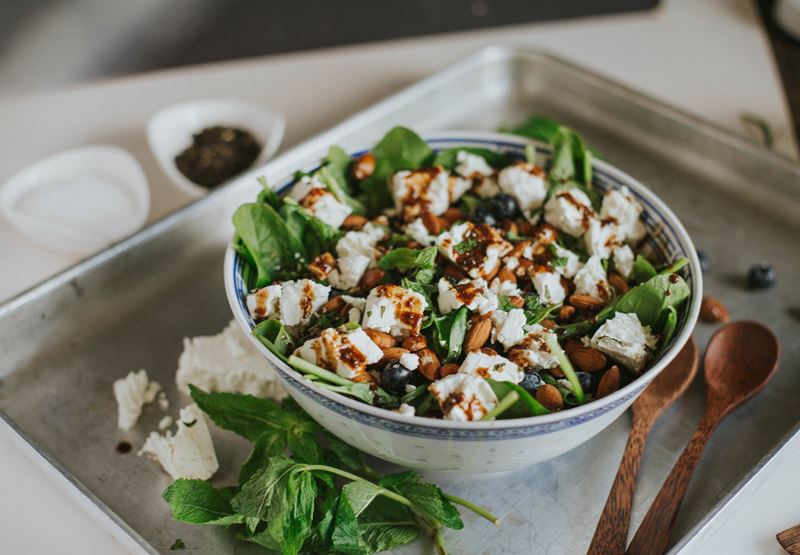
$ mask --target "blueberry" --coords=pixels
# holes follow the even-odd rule
[[[710,272],[711,268],[711,261],[708,255],[704,251],[698,250],[697,254],[702,272],[706,273]]]
[[[545,382],[538,373],[534,372],[526,372],[523,379],[519,384],[522,388],[529,392],[529,393],[534,394],[538,388],[542,386]]]
[[[490,202],[490,207],[494,215],[498,220],[509,219],[513,218],[517,213],[518,208],[515,199],[510,195],[503,193],[499,193],[492,198]]]
[[[493,214],[489,209],[485,208],[479,207],[472,212],[471,219],[474,223],[481,223],[490,225],[494,226],[498,223]]]
[[[399,362],[391,362],[381,371],[380,382],[382,387],[388,392],[397,395],[404,395],[412,373],[413,372]]]
[[[750,289],[765,289],[771,287],[776,282],[776,273],[773,267],[764,260],[760,263],[752,266],[749,270],[747,277],[747,284]]]
[[[578,378],[579,382],[584,393],[593,393],[595,389],[597,381],[591,373],[582,371],[578,371],[576,374]]]

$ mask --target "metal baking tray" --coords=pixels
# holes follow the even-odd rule
[[[253,175],[275,176],[319,157],[330,144],[357,145],[377,138],[398,123],[424,132],[447,129],[491,129],[518,122],[531,113],[545,114],[576,128],[609,161],[646,183],[672,207],[714,266],[706,278],[706,291],[725,302],[733,317],[763,320],[779,335],[783,348],[782,368],[765,391],[727,418],[712,440],[694,478],[676,525],[673,542],[678,542],[720,502],[800,418],[800,321],[797,295],[800,213],[800,167],[759,147],[626,88],[545,54],[489,47],[359,113],[232,184],[0,307],[0,416],[148,552],[165,552],[179,536],[196,553],[242,552],[226,531],[174,523],[159,495],[170,479],[154,464],[132,454],[118,455],[114,446],[123,438],[138,448],[163,413],[148,406],[138,427],[126,435],[117,430],[111,383],[132,369],[144,368],[166,388],[174,411],[189,400],[177,392],[173,379],[183,336],[218,333],[230,318],[223,288],[221,267],[233,209],[256,193]],[[588,443],[554,460],[514,473],[471,478],[435,476],[444,488],[484,504],[504,519],[498,530],[466,514],[467,528],[448,537],[453,553],[573,553],[585,551],[618,464],[630,423],[624,416]],[[704,389],[700,379],[658,422],[647,446],[635,502],[632,532],[682,449],[702,411]],[[214,430],[221,467],[214,482],[232,484],[247,447],[229,434]],[[747,292],[743,278],[749,265],[764,258],[775,264],[779,282],[767,292]],[[715,328],[700,323],[694,335],[702,346]],[[428,551],[422,541],[401,551],[405,554]]]

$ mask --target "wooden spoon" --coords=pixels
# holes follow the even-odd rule
[[[632,425],[627,444],[618,470],[588,551],[588,555],[616,555],[624,553],[627,540],[633,496],[644,446],[648,435],[654,423],[664,410],[683,394],[695,377],[698,363],[698,354],[696,345],[693,339],[689,338],[684,347],[670,364],[659,374],[634,403],[632,407]]]
[[[776,538],[785,551],[791,555],[800,555],[800,524],[776,534]]]
[[[691,478],[705,446],[712,433],[721,420],[734,409],[763,389],[778,367],[779,349],[778,340],[770,330],[758,322],[740,321],[722,326],[713,336],[707,348],[704,360],[704,374],[707,385],[706,410],[688,444],[667,478],[636,533],[626,553],[634,555],[662,554],[666,549],[674,522]]]

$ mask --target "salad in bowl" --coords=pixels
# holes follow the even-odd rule
[[[547,433],[580,424],[586,415],[619,414],[682,346],[697,316],[699,276],[695,250],[677,219],[654,195],[633,179],[595,158],[576,132],[556,125],[542,143],[499,134],[455,133],[424,140],[408,128],[396,127],[371,149],[351,154],[333,146],[318,166],[298,170],[276,193],[265,184],[256,201],[239,206],[233,217],[236,233],[226,260],[226,285],[238,321],[248,327],[288,383],[290,393],[325,426],[336,418],[378,428],[391,421],[390,431],[441,428],[465,432],[508,422],[519,436]],[[410,460],[385,445],[379,456],[408,464]],[[361,436],[342,432],[345,439],[368,451]],[[537,460],[561,451],[542,451]]]

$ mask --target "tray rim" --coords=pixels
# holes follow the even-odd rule
[[[712,140],[743,150],[769,164],[800,176],[800,164],[702,118],[600,74],[581,65],[549,53],[545,49],[491,44],[461,56],[453,63],[348,116],[335,125],[300,142],[260,167],[251,169],[221,188],[157,220],[138,232],[38,283],[0,303],[0,319],[13,316],[15,311],[77,278],[83,273],[102,265],[174,227],[214,203],[217,198],[243,186],[257,175],[270,172],[273,167],[296,158],[301,160],[316,155],[330,144],[333,136],[345,134],[368,124],[396,103],[406,103],[422,96],[439,85],[471,68],[506,61],[512,64],[515,58],[539,59],[602,85],[606,89],[629,98],[635,98],[638,104],[665,117],[707,133]],[[157,553],[149,542],[112,510],[46,450],[23,431],[1,408],[0,421],[36,453],[35,462],[45,471],[55,470],[71,487],[76,497],[89,501],[134,542],[140,552]],[[800,430],[800,425],[781,439],[706,515],[702,520],[677,542],[670,552],[677,553],[717,515],[733,497],[777,455]],[[800,186],[779,191],[787,195],[800,196]],[[148,79],[146,75],[130,79]]]

